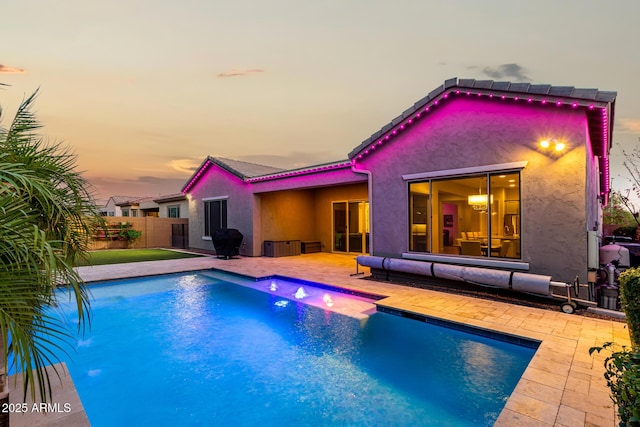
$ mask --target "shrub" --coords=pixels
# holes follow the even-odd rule
[[[637,228],[636,224],[631,226],[625,226],[616,228],[613,232],[614,237],[615,236],[625,236],[630,237],[635,240],[636,238]]]
[[[632,347],[636,351],[640,351],[640,268],[630,268],[619,275],[620,300],[622,309],[625,313],[630,335]]]
[[[130,245],[136,240],[141,237],[142,233],[141,231],[133,229],[131,223],[126,222],[120,223],[120,227],[119,236],[122,240],[126,240]]]
[[[630,350],[623,346],[621,351],[612,352],[610,356],[605,359],[604,366],[606,370],[604,376],[611,391],[611,398],[618,409],[618,415],[620,419],[619,426],[640,426],[640,352]],[[602,349],[607,349],[611,350],[614,344],[609,342],[600,347],[592,347],[589,351],[589,355],[596,351],[599,353]]]

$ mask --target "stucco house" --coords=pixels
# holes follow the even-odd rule
[[[465,265],[550,275],[556,280],[571,281],[576,276],[584,283],[589,270],[598,266],[598,248],[602,230],[602,210],[610,190],[608,154],[611,146],[616,93],[570,87],[454,78],[446,81],[352,150],[346,160],[294,170],[285,170],[208,156],[182,189],[189,199],[191,247],[211,249],[210,235],[219,227],[237,228],[246,236],[240,254],[248,256],[262,256],[264,241],[293,240],[318,242],[321,251],[359,253],[436,263]]]
[[[139,196],[111,196],[101,209],[101,214],[104,216],[113,217],[117,217],[122,216],[122,211],[121,204],[131,200],[139,198]]]
[[[153,198],[153,200],[158,206],[160,218],[188,218],[189,216],[188,203],[186,195],[182,193],[177,193],[175,194],[164,195]]]

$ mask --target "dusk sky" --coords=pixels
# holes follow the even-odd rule
[[[640,1],[484,0],[307,1],[115,0],[104,2],[81,0],[9,0],[0,5],[0,82],[11,86],[0,89],[4,126],[8,126],[21,100],[40,87],[36,110],[45,127],[42,132],[53,141],[66,141],[78,155],[78,165],[103,200],[113,195],[145,196],[176,193],[207,155],[291,168],[344,159],[353,148],[447,79],[452,77],[538,83],[617,91],[611,176],[616,190],[630,187],[622,163],[622,149],[633,151],[640,136],[640,25]]]

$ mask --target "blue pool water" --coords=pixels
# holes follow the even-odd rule
[[[109,282],[91,288],[94,299],[91,331],[77,341],[77,353],[60,358],[66,362],[92,426],[138,425],[171,426],[231,425],[362,426],[467,426],[492,425],[533,355],[533,349],[372,310],[369,301],[303,285],[302,300],[294,295],[301,285],[274,278],[257,282],[221,273],[204,272]],[[60,311],[71,325],[74,321],[74,307],[60,304]]]

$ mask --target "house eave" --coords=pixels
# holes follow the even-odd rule
[[[601,159],[601,195],[606,199],[610,190],[609,165],[608,155],[611,147],[615,101],[617,93],[609,91],[600,91],[596,89],[581,89],[568,86],[555,86],[525,83],[495,82],[491,80],[458,79],[453,77],[432,91],[364,141],[349,153],[348,157],[354,165],[382,146],[390,142],[405,131],[410,129],[414,123],[425,118],[450,100],[462,98],[474,98],[488,101],[517,103],[521,105],[537,105],[552,108],[563,108],[582,109],[586,111],[593,153]]]

